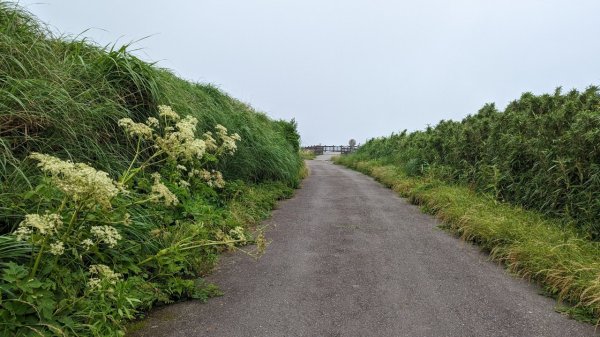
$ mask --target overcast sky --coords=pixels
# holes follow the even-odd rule
[[[136,54],[193,81],[211,83],[276,119],[297,119],[303,144],[346,144],[351,137],[362,143],[370,137],[387,135],[394,131],[421,129],[442,119],[459,119],[476,112],[485,102],[495,102],[501,108],[524,92],[542,93],[551,92],[557,87],[583,89],[592,84],[600,84],[600,1],[504,0],[403,1],[363,0],[196,0],[145,1],[137,0],[21,0],[21,4],[57,31],[71,35],[81,34],[103,45],[125,43],[147,37],[134,45],[140,49]]]

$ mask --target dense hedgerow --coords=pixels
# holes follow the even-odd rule
[[[124,322],[159,302],[167,303],[186,297],[205,298],[216,292],[199,277],[213,268],[218,253],[237,244],[256,242],[261,249],[265,243],[260,235],[252,236],[245,228],[265,217],[277,199],[290,195],[292,187],[297,186],[302,165],[298,152],[299,140],[295,122],[275,121],[223,93],[213,86],[187,82],[167,71],[141,61],[127,52],[126,47],[108,50],[89,43],[52,35],[34,17],[15,5],[0,0],[0,335],[58,335],[107,336],[122,335]]]
[[[355,156],[366,159],[376,159],[403,167],[407,173],[417,175],[428,173],[448,181],[466,184],[480,191],[493,194],[497,199],[542,212],[547,215],[572,221],[592,238],[600,239],[600,123],[600,97],[597,87],[590,87],[583,92],[573,90],[563,95],[559,87],[552,95],[547,94],[538,96],[526,93],[508,105],[504,111],[498,111],[493,104],[486,105],[476,114],[459,121],[442,121],[434,127],[410,133],[405,131],[388,137],[372,139],[359,149]]]

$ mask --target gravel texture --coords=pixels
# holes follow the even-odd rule
[[[294,198],[281,202],[268,223],[267,238],[272,241],[265,255],[257,261],[241,253],[229,254],[223,258],[218,270],[207,279],[219,285],[225,294],[204,304],[191,300],[152,311],[142,329],[130,334],[134,336],[280,336],[462,336],[594,336],[594,326],[572,320],[554,311],[555,302],[539,294],[539,288],[510,275],[476,248],[438,229],[436,220],[420,211],[369,177],[323,160],[307,161],[312,172]]]

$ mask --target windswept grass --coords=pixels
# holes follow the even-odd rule
[[[300,153],[301,158],[305,160],[312,160],[316,158],[316,154],[311,150],[301,150]]]
[[[352,155],[337,158],[336,163],[345,165],[374,177],[383,184],[442,220],[446,228],[466,240],[476,243],[489,252],[492,259],[501,263],[514,273],[522,277],[540,284],[550,295],[568,304],[568,309],[562,309],[576,318],[596,322],[600,316],[600,243],[588,239],[585,233],[570,224],[551,219],[536,212],[495,200],[492,196],[477,193],[465,186],[451,185],[431,176],[410,176],[404,168],[372,160],[361,160]]]
[[[199,133],[211,130],[218,123],[242,137],[236,156],[224,159],[215,169],[221,170],[228,180],[240,179],[249,182],[282,181],[291,186],[298,186],[298,169],[302,164],[298,154],[299,140],[295,122],[274,121],[246,104],[232,98],[210,84],[191,83],[178,78],[168,71],[143,62],[127,52],[127,46],[107,50],[89,43],[51,35],[31,14],[11,3],[0,1],[0,206],[0,233],[10,232],[21,219],[13,209],[25,207],[15,199],[34,186],[39,175],[30,162],[23,160],[30,152],[48,153],[77,162],[93,163],[96,168],[112,174],[122,171],[134,155],[134,147],[119,129],[116,122],[121,118],[129,117],[138,122],[156,114],[158,104],[170,105],[182,115],[192,115],[199,120]]]
[[[189,298],[203,299],[218,292],[201,278],[213,268],[221,251],[234,248],[236,244],[255,242],[261,250],[266,243],[260,234],[249,230],[268,215],[276,200],[290,196],[306,172],[299,154],[299,137],[295,121],[275,121],[208,84],[191,83],[176,77],[169,71],[144,62],[129,53],[128,46],[103,48],[85,41],[51,34],[37,19],[16,4],[0,1],[0,336],[123,336],[125,321],[136,317],[153,306]],[[106,198],[104,208],[86,201],[97,189],[87,187],[85,197],[75,196],[57,182],[67,176],[66,171],[44,173],[30,156],[33,151],[52,156],[66,168],[68,161],[90,165],[90,176],[103,176],[117,192]],[[156,133],[149,137],[135,137],[119,126],[118,121],[129,117],[129,125],[146,122]],[[182,126],[159,116],[159,105],[171,106],[188,125]],[[194,154],[181,163],[166,145],[180,146],[193,144]],[[96,180],[78,177],[81,170],[72,169],[70,182],[82,183]],[[209,149],[210,130],[220,145]],[[178,132],[176,144],[163,141]]]

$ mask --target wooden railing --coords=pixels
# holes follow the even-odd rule
[[[332,145],[312,145],[314,146],[310,146],[302,147],[303,150],[308,150],[312,151],[317,155],[321,155],[327,152],[333,152],[337,153],[346,154],[354,152],[358,147],[358,146],[333,145]]]

